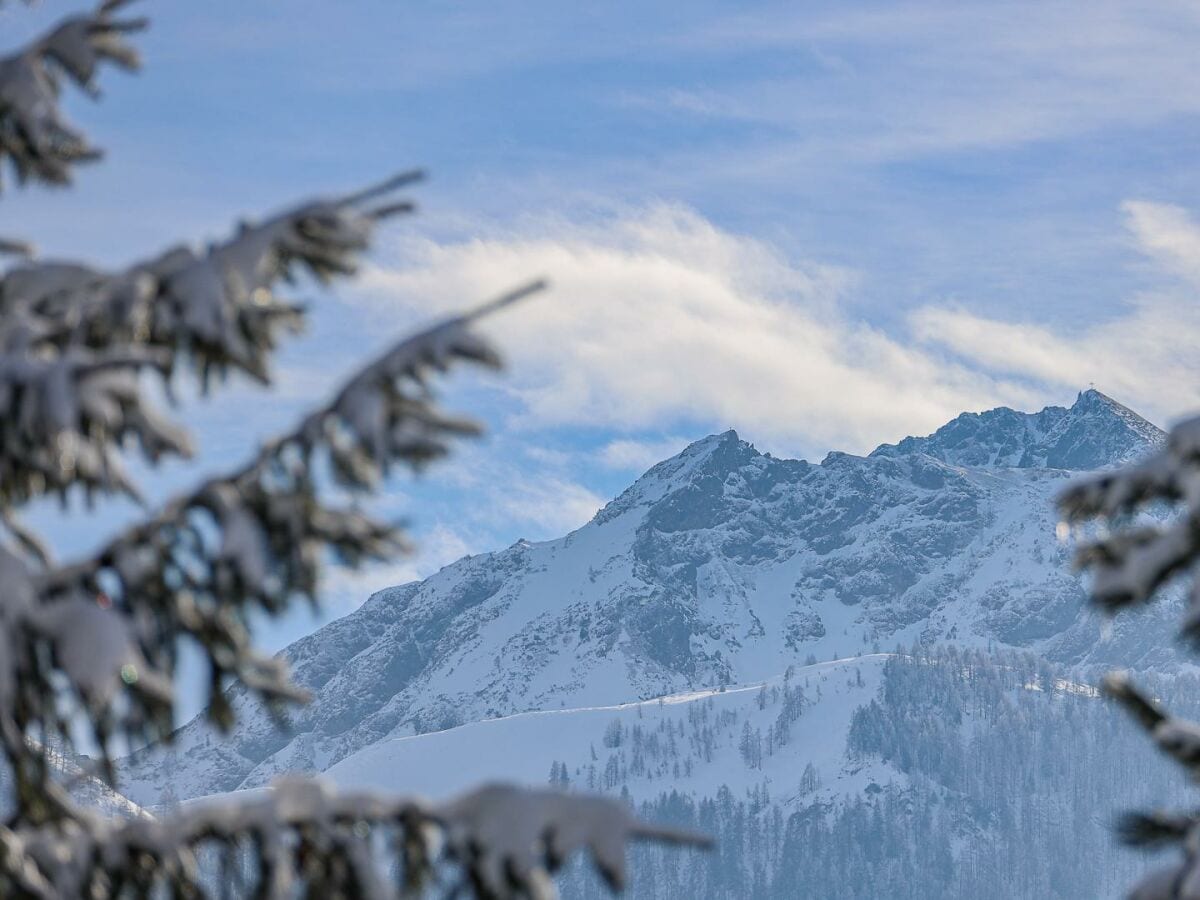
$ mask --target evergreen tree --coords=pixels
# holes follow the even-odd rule
[[[351,275],[379,225],[413,209],[398,193],[421,177],[410,171],[354,192],[302,203],[258,222],[243,222],[229,239],[204,248],[174,247],[123,270],[102,270],[81,263],[18,261],[0,277],[0,745],[6,816],[0,824],[0,897],[199,896],[210,890],[266,897],[382,897],[434,883],[434,870],[454,869],[463,887],[483,897],[546,895],[550,873],[577,849],[587,848],[607,883],[618,888],[625,880],[624,844],[634,837],[690,842],[688,834],[646,826],[615,800],[493,784],[437,806],[405,797],[339,792],[319,781],[291,777],[263,793],[183,806],[160,819],[107,817],[85,806],[65,784],[113,783],[112,752],[172,736],[177,643],[188,640],[208,666],[208,716],[220,730],[235,724],[226,690],[235,680],[274,709],[305,700],[279,659],[255,650],[246,624],[254,613],[280,614],[300,597],[318,601],[319,575],[328,556],[352,566],[392,558],[406,547],[403,532],[338,499],[336,492],[367,495],[396,469],[429,463],[479,427],[438,407],[431,382],[454,364],[498,368],[500,357],[472,328],[477,320],[541,288],[530,284],[399,342],[357,372],[324,404],[226,474],[213,477],[110,538],[95,555],[64,564],[16,515],[20,507],[44,497],[138,495],[121,462],[123,448],[136,448],[149,464],[190,453],[189,435],[151,408],[147,387],[151,378],[192,378],[208,390],[233,373],[268,384],[272,352],[305,319],[303,307],[275,291],[304,273],[323,283]],[[140,58],[131,40],[148,22],[122,16],[133,0],[104,0],[94,11],[73,16],[0,61],[0,164],[22,184],[63,185],[101,153],[61,112],[59,97],[67,81],[95,96],[97,75],[109,64],[136,71]],[[98,770],[74,772],[67,753],[80,720],[101,756]],[[0,252],[32,256],[28,243],[6,234]]]
[[[1058,499],[1065,533],[1098,523],[1106,527],[1087,531],[1076,555],[1076,565],[1092,573],[1092,601],[1109,614],[1164,598],[1166,583],[1180,573],[1193,570],[1200,558],[1200,416],[1175,425],[1162,449],[1145,460],[1071,487]],[[1200,896],[1200,814],[1193,811],[1129,812],[1119,825],[1120,836],[1128,845],[1153,849],[1175,845],[1181,851],[1179,860],[1144,879],[1133,892],[1139,900],[1162,900]],[[1194,777],[1200,775],[1200,724],[1175,717],[1152,693],[1136,686],[1126,672],[1113,672],[1104,680],[1104,691],[1128,711],[1164,753],[1185,768]],[[1200,645],[1200,580],[1194,580],[1180,635],[1195,648]]]

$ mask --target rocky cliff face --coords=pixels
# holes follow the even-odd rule
[[[647,472],[582,528],[560,539],[462,559],[423,581],[378,592],[355,612],[287,648],[297,679],[317,696],[282,733],[242,696],[240,728],[231,741],[210,735],[201,721],[184,726],[174,749],[146,751],[127,761],[122,787],[139,803],[154,804],[169,780],[180,797],[261,784],[285,769],[324,770],[376,741],[529,710],[593,706],[769,678],[809,658],[855,655],[921,640],[1023,648],[1060,663],[1171,667],[1173,614],[1165,607],[1107,628],[1086,608],[1084,591],[1054,535],[1053,497],[1076,473],[1126,461],[1162,442],[1162,431],[1100,393],[1087,390],[1070,409],[1051,407],[1033,415],[1005,409],[961,416],[930,436],[882,446],[865,458],[834,452],[818,465],[761,454],[732,431],[702,439]]]
[[[950,464],[973,467],[1045,468],[1075,471],[1085,471],[1130,461],[1163,440],[1162,431],[1126,407],[1095,390],[1081,392],[1072,408],[1049,407],[1034,415],[1001,408],[981,413],[964,413],[928,437],[909,437],[895,445],[882,445],[871,456],[901,456],[921,453]]]

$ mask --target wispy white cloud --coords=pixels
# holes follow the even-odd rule
[[[854,159],[885,159],[973,147],[987,147],[1067,137],[1110,126],[1142,125],[1178,114],[1200,112],[1200,76],[1192,60],[1200,31],[1200,18],[1193,3],[1162,3],[1150,14],[1142,3],[1092,3],[1084,14],[1077,5],[1026,1],[1011,4],[922,2],[898,4],[818,4],[788,9],[772,6],[701,23],[675,40],[677,51],[718,56],[757,50],[792,55],[798,74],[725,79],[713,85],[657,88],[625,100],[711,117],[769,124],[802,135],[789,149],[806,157],[835,150]],[[775,139],[775,152],[785,140]]]
[[[487,517],[498,523],[519,522],[534,526],[537,538],[556,536],[585,524],[600,508],[606,499],[570,478],[561,475],[542,473],[517,477],[502,485],[496,485],[486,494],[485,501],[488,506]]]
[[[428,577],[439,569],[477,550],[470,545],[459,532],[443,523],[439,523],[421,535],[412,554],[393,563],[367,566],[358,571],[337,567],[330,567],[324,586],[325,595],[341,605],[353,608],[361,603],[373,593],[386,587],[403,584]]]
[[[937,426],[959,412],[1003,402],[1031,403],[1035,395],[1018,385],[953,363],[844,316],[839,306],[855,279],[847,270],[787,260],[766,242],[725,232],[687,208],[660,205],[580,225],[562,220],[526,221],[518,229],[448,244],[412,238],[398,247],[398,266],[367,271],[359,299],[393,315],[396,307],[445,310],[460,308],[463,297],[477,297],[535,273],[553,279],[553,293],[488,323],[513,360],[507,385],[522,409],[517,425],[595,425],[627,430],[670,427],[671,422],[739,427],[771,446],[787,450],[838,447],[862,451],[883,440]]]
[[[1200,227],[1192,216],[1184,208],[1174,205],[1141,201],[1129,201],[1123,204],[1129,229],[1138,249],[1165,270],[1176,275],[1195,288],[1200,288]]]
[[[1015,322],[958,309],[927,307],[915,312],[911,319],[915,334],[923,341],[952,350],[970,365],[996,373],[1026,377],[1046,385],[1075,386],[1090,382],[1158,421],[1167,421],[1200,407],[1200,363],[1194,349],[1200,341],[1200,224],[1185,210],[1177,206],[1146,202],[1124,203],[1131,240],[1147,259],[1147,276],[1158,278],[1155,286],[1135,295],[1118,314],[1077,322],[1074,327],[1053,329],[1036,322]]]
[[[598,453],[599,462],[606,467],[614,470],[642,472],[659,462],[675,455],[689,443],[688,439],[680,437],[668,437],[663,439],[647,440],[624,438],[612,440],[601,448]]]

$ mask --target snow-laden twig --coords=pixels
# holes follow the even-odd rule
[[[349,491],[372,490],[396,464],[416,467],[447,452],[451,440],[477,432],[476,424],[440,411],[429,387],[430,377],[461,361],[497,368],[499,355],[469,328],[476,319],[541,287],[536,283],[399,343],[348,381],[334,398],[233,473],[213,478],[112,539],[92,558],[54,567],[47,548],[13,517],[14,507],[48,492],[136,491],[117,460],[117,447],[134,440],[148,459],[188,452],[187,436],[151,413],[140,392],[139,372],[154,368],[168,377],[184,363],[208,386],[209,378],[237,370],[266,383],[269,359],[283,331],[302,325],[303,307],[274,295],[276,285],[304,271],[321,281],[352,272],[378,221],[412,208],[391,195],[421,173],[404,173],[360,192],[301,205],[258,223],[244,223],[230,240],[203,248],[177,247],[116,273],[68,262],[30,262],[8,269],[0,280],[0,524],[9,537],[0,541],[0,749],[11,774],[13,812],[0,826],[0,896],[25,898],[232,895],[378,898],[412,894],[451,871],[461,888],[483,898],[552,897],[552,874],[574,853],[586,850],[610,887],[625,884],[625,845],[635,839],[705,846],[704,838],[642,823],[617,801],[492,784],[441,806],[372,794],[338,793],[320,782],[288,778],[267,791],[189,805],[164,817],[109,818],[76,805],[60,777],[73,719],[81,711],[91,725],[106,780],[114,781],[109,751],[168,736],[172,727],[175,654],[181,636],[197,643],[210,668],[210,714],[224,727],[234,720],[224,690],[234,678],[269,702],[304,699],[280,661],[255,651],[246,626],[250,613],[283,611],[299,594],[315,600],[319,569],[329,554],[351,564],[393,556],[405,547],[401,530],[324,496],[328,480]],[[135,71],[140,61],[127,36],[146,27],[146,20],[117,18],[131,0],[104,0],[93,13],[72,17],[0,64],[0,168],[11,166],[19,182],[69,183],[75,166],[101,155],[63,116],[59,101],[63,78],[97,97],[96,74],[104,63]],[[33,256],[24,242],[0,238],[0,255]]]
[[[1113,672],[1106,676],[1103,683],[1104,692],[1123,706],[1150,735],[1160,749],[1189,770],[1195,778],[1200,778],[1200,725],[1171,716],[1136,689],[1127,672]]]
[[[280,280],[293,280],[301,268],[321,280],[354,271],[357,257],[367,249],[377,221],[411,206],[392,197],[395,191],[422,176],[411,170],[352,194],[304,203],[257,224],[243,224],[235,237],[201,251],[178,247],[151,261],[111,275],[73,263],[32,263],[11,269],[0,280],[0,503],[9,508],[46,492],[64,494],[75,484],[93,490],[136,492],[124,476],[116,450],[132,436],[152,463],[165,453],[185,453],[188,443],[183,433],[159,418],[142,398],[136,370],[150,366],[169,376],[183,359],[195,367],[203,382],[232,368],[267,382],[269,359],[282,331],[302,324],[302,307],[275,297],[271,290]]]
[[[269,356],[283,330],[300,328],[304,306],[278,298],[273,292],[279,282],[293,282],[303,270],[322,282],[356,272],[358,256],[368,249],[376,225],[382,220],[412,209],[412,204],[390,196],[424,176],[420,171],[405,171],[360,192],[305,202],[256,223],[243,221],[232,238],[201,248],[179,245],[121,271],[109,273],[75,262],[33,262],[10,270],[0,282],[0,307],[4,318],[3,344],[41,348],[80,345],[96,349],[128,344],[150,344],[168,354],[172,368],[181,357],[194,365],[204,381],[233,369],[267,383]]]
[[[1138,883],[1130,894],[1131,900],[1188,900],[1200,896],[1200,817],[1195,813],[1183,813],[1159,810],[1151,812],[1134,812],[1123,815],[1117,827],[1119,838],[1127,845],[1149,849],[1176,846],[1183,852],[1175,864],[1155,871]],[[1185,767],[1193,778],[1200,778],[1200,724],[1173,717],[1135,687],[1127,672],[1112,672],[1103,681],[1103,690],[1126,709],[1149,734],[1159,749]]]
[[[32,245],[27,242],[0,236],[0,256],[9,255],[28,257],[33,255],[34,251]]]
[[[144,400],[137,375],[146,368],[162,370],[166,363],[164,355],[151,348],[131,347],[124,352],[73,350],[49,359],[23,354],[0,355],[0,505],[8,510],[46,492],[64,493],[71,485],[80,485],[87,491],[118,491],[137,497],[137,489],[126,477],[116,449],[134,439],[147,459],[156,462],[166,454],[189,455],[191,445],[185,433],[161,417]]]
[[[1191,568],[1200,556],[1200,417],[1180,423],[1171,431],[1164,449],[1141,463],[1083,481],[1065,491],[1059,498],[1059,511],[1070,525],[1099,520],[1112,528],[1105,535],[1084,544],[1076,554],[1076,565],[1091,572],[1093,601],[1110,612],[1151,600],[1159,588],[1175,575]],[[1185,634],[1194,639],[1200,638],[1200,589],[1194,588],[1191,607],[1182,627]],[[1130,524],[1130,519],[1142,512],[1165,508],[1178,513],[1151,524]]]
[[[441,805],[371,792],[337,791],[321,780],[289,776],[264,791],[228,795],[188,804],[158,819],[103,817],[78,808],[56,828],[0,827],[0,894],[43,898],[88,896],[104,900],[125,890],[141,896],[166,888],[178,896],[206,896],[216,855],[229,871],[249,862],[250,873],[242,894],[279,899],[297,896],[389,898],[426,888],[446,866],[461,871],[465,886],[478,898],[554,898],[552,875],[577,852],[586,851],[606,882],[617,890],[624,884],[626,846],[637,839],[705,847],[711,842],[704,836],[641,822],[617,799],[498,784],[486,785]]]
[[[1138,882],[1128,895],[1131,900],[1191,900],[1200,896],[1200,822],[1193,816],[1161,813],[1126,815],[1119,827],[1122,838],[1129,845],[1152,849],[1168,846],[1177,846],[1181,852],[1180,858],[1173,863],[1155,870]]]
[[[597,870],[611,889],[622,890],[626,882],[625,850],[628,843],[637,840],[708,847],[712,842],[701,835],[640,822],[625,805],[610,798],[493,784],[483,786],[430,811],[430,817],[443,828],[451,855],[465,867],[477,897],[508,897],[517,889],[520,896],[554,897],[553,887],[543,873],[553,873],[576,852],[586,848]]]
[[[125,37],[148,26],[145,18],[119,19],[116,14],[133,0],[105,0],[91,13],[71,17],[11,56],[0,59],[0,167],[7,158],[20,182],[36,180],[56,185],[70,183],[73,165],[98,159],[102,153],[67,122],[58,104],[63,76],[94,98],[100,93],[94,77],[102,64],[109,63],[130,71],[140,68],[140,56]]]
[[[1076,565],[1092,573],[1092,600],[1108,613],[1152,601],[1169,579],[1193,569],[1200,557],[1200,420],[1200,416],[1180,423],[1170,432],[1165,447],[1143,462],[1086,480],[1064,491],[1057,504],[1065,522],[1074,525],[1099,521],[1105,527],[1100,536],[1088,541],[1076,552]],[[1183,851],[1177,863],[1153,873],[1138,884],[1130,895],[1133,900],[1186,900],[1200,897],[1200,821],[1194,813],[1155,812],[1126,814],[1118,828],[1124,842],[1149,849],[1174,844]],[[1135,688],[1127,673],[1113,672],[1104,681],[1104,691],[1130,712],[1161,750],[1186,768],[1194,778],[1200,777],[1200,724],[1174,718]],[[1200,642],[1200,580],[1194,580],[1181,631],[1194,642]]]

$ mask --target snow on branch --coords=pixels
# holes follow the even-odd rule
[[[1200,895],[1200,817],[1193,813],[1179,813],[1159,810],[1147,813],[1128,813],[1121,817],[1117,830],[1120,838],[1126,845],[1148,849],[1176,846],[1182,851],[1181,858],[1171,865],[1154,871],[1135,886],[1130,895],[1131,900],[1182,900]],[[1107,676],[1104,682],[1105,692],[1119,702],[1149,733],[1159,748],[1186,767],[1194,778],[1200,775],[1200,725],[1171,717],[1136,689],[1126,673],[1118,672]]]
[[[406,547],[401,530],[343,502],[331,502],[320,488],[322,470],[349,490],[371,488],[395,465],[418,466],[447,452],[451,440],[477,432],[474,422],[444,415],[436,406],[427,380],[459,360],[496,368],[500,357],[470,327],[476,319],[542,288],[539,282],[521,288],[468,314],[444,322],[395,345],[351,378],[329,403],[304,418],[297,428],[264,446],[246,465],[224,476],[212,478],[106,543],[93,558],[39,572],[8,550],[0,550],[0,573],[8,586],[0,604],[0,711],[12,734],[68,736],[62,726],[64,700],[86,712],[105,757],[114,735],[134,744],[167,737],[173,728],[171,682],[178,638],[192,638],[209,664],[209,716],[224,729],[232,726],[233,712],[223,691],[234,678],[271,704],[305,698],[289,681],[283,662],[253,649],[246,622],[253,611],[279,613],[301,594],[315,602],[320,569],[328,554],[349,565],[392,558]],[[18,779],[35,779],[30,791],[44,787],[43,773],[18,771]],[[4,740],[10,757],[22,754],[23,743]],[[39,665],[52,660],[57,679]]]
[[[1076,565],[1091,572],[1093,600],[1108,612],[1150,601],[1159,588],[1176,574],[1191,568],[1200,556],[1200,417],[1180,423],[1171,432],[1164,448],[1144,462],[1088,480],[1066,490],[1058,499],[1059,511],[1071,525],[1097,520],[1115,529],[1083,545],[1076,555]],[[1200,639],[1200,587],[1194,587],[1190,609],[1183,624],[1183,632],[1194,640]],[[1177,512],[1177,516],[1144,524],[1130,523],[1139,514],[1165,508]]]
[[[1200,823],[1200,818],[1195,814],[1174,813],[1167,811],[1155,811],[1148,813],[1128,813],[1122,816],[1118,824],[1118,834],[1122,843],[1132,847],[1154,848],[1178,844],[1185,840],[1189,832]]]
[[[72,262],[25,262],[0,275],[0,523],[10,539],[0,542],[0,764],[9,767],[15,809],[0,825],[0,897],[250,895],[391,898],[454,878],[450,891],[484,898],[553,897],[552,875],[571,855],[585,850],[611,888],[625,884],[625,846],[634,839],[706,846],[702,837],[642,823],[615,800],[492,784],[442,805],[372,794],[338,793],[317,780],[285,779],[265,792],[191,804],[159,820],[144,815],[113,819],[77,805],[61,780],[63,755],[49,746],[71,748],[72,724],[81,711],[91,726],[107,783],[114,781],[109,751],[169,737],[173,724],[175,654],[181,636],[196,642],[210,669],[209,714],[225,728],[234,720],[224,689],[235,679],[270,703],[303,699],[281,662],[252,648],[247,623],[252,612],[278,613],[303,594],[315,602],[319,571],[329,555],[351,565],[393,556],[405,547],[402,531],[328,495],[330,483],[349,493],[374,489],[396,464],[415,468],[446,453],[452,441],[479,428],[438,408],[428,381],[458,361],[496,368],[500,357],[469,328],[477,318],[541,288],[535,283],[401,342],[350,379],[335,397],[234,472],[212,479],[111,540],[92,558],[61,567],[12,516],[13,508],[47,492],[137,491],[118,463],[116,448],[135,441],[148,460],[188,452],[187,437],[144,404],[138,375],[149,369],[169,378],[184,362],[204,384],[233,370],[267,383],[269,358],[283,332],[301,326],[304,307],[275,296],[275,287],[305,272],[322,282],[353,272],[379,221],[412,208],[390,196],[421,173],[404,173],[358,193],[306,203],[257,223],[242,223],[232,239],[203,248],[177,247],[124,270],[108,272]],[[133,0],[105,0],[92,13],[71,17],[15,54],[0,59],[0,174],[9,166],[20,183],[68,184],[76,166],[102,155],[64,116],[59,101],[64,79],[97,97],[96,74],[105,63],[136,71],[141,62],[127,36],[146,28],[146,19],[118,17]],[[33,257],[28,244],[0,237],[0,255]]]
[[[483,786],[430,812],[430,816],[444,831],[450,855],[465,867],[476,895],[485,898],[514,896],[554,897],[553,887],[543,873],[552,873],[577,851],[586,848],[604,881],[614,890],[623,890],[626,881],[625,848],[632,839],[706,847],[712,842],[701,835],[640,822],[624,804],[610,798],[492,784]]]
[[[32,256],[33,252],[32,246],[26,242],[0,236],[0,256],[6,255],[25,256]]]
[[[1144,461],[1085,481],[1066,490],[1058,499],[1059,511],[1069,525],[1099,522],[1100,532],[1077,550],[1075,565],[1092,573],[1092,601],[1108,612],[1151,601],[1170,578],[1193,569],[1200,556],[1200,421],[1200,416],[1178,424],[1170,433],[1164,448]],[[1174,844],[1183,851],[1179,861],[1155,872],[1140,882],[1129,896],[1135,900],[1179,900],[1200,896],[1200,820],[1195,813],[1154,812],[1126,814],[1117,829],[1126,844],[1152,849]],[[1104,679],[1103,690],[1125,708],[1149,734],[1157,746],[1187,769],[1193,778],[1200,777],[1200,724],[1174,718],[1136,688],[1126,672],[1113,672]],[[1200,642],[1200,579],[1194,579],[1189,607],[1182,626],[1183,634],[1195,643]]]
[[[1159,810],[1147,813],[1126,813],[1118,824],[1119,838],[1128,845],[1148,849],[1176,846],[1182,850],[1182,856],[1176,863],[1156,871],[1139,883],[1130,894],[1131,900],[1180,900],[1200,896],[1200,818],[1194,813],[1179,813]],[[1135,687],[1127,673],[1114,672],[1105,677],[1103,684],[1104,691],[1126,709],[1149,734],[1159,748],[1186,768],[1194,779],[1200,776],[1200,725],[1171,716]]]
[[[182,358],[193,365],[206,385],[211,374],[236,369],[266,383],[269,358],[282,332],[302,325],[302,307],[275,297],[271,288],[305,270],[321,281],[355,271],[356,257],[367,249],[377,221],[412,207],[389,196],[422,176],[411,170],[352,194],[304,203],[257,224],[243,223],[234,237],[200,251],[181,246],[151,261],[111,275],[72,263],[33,263],[16,267],[0,278],[0,503],[5,509],[47,492],[64,495],[72,485],[81,484],[88,490],[135,492],[123,476],[116,451],[126,437],[135,436],[146,458],[156,462],[165,453],[187,453],[187,437],[159,418],[141,399],[136,370],[152,366],[168,377]]]
[[[166,454],[189,455],[190,447],[187,435],[153,411],[143,400],[138,374],[142,369],[164,370],[165,356],[149,348],[133,348],[120,352],[70,351],[51,359],[23,354],[0,354],[0,507],[10,509],[48,491],[63,494],[69,486],[79,484],[87,491],[118,491],[137,497],[136,487],[126,478],[115,448],[135,439],[146,459],[156,462]]]
[[[181,357],[191,362],[204,379],[236,369],[264,383],[268,382],[268,359],[282,330],[301,326],[303,306],[277,298],[273,291],[278,282],[293,282],[303,270],[322,282],[356,272],[356,258],[368,249],[377,222],[413,208],[411,203],[389,196],[424,176],[417,170],[400,173],[363,191],[303,203],[256,223],[243,221],[232,238],[201,249],[180,245],[125,270],[109,274],[79,263],[41,262],[14,267],[0,279],[0,346],[10,353],[14,348],[57,349],[74,346],[102,349],[131,344],[155,346],[168,355],[171,369]]]
[[[20,183],[32,180],[58,185],[70,183],[72,165],[98,159],[102,153],[66,121],[58,104],[64,76],[94,98],[100,95],[94,79],[101,64],[110,63],[130,71],[140,68],[140,57],[125,36],[143,29],[149,24],[142,18],[120,20],[115,15],[133,0],[104,0],[93,13],[72,16],[13,55],[0,59],[0,167],[7,158]]]
[[[1189,721],[1175,718],[1163,711],[1152,701],[1139,692],[1126,672],[1114,672],[1106,676],[1103,683],[1104,692],[1126,709],[1150,735],[1159,748],[1189,770],[1195,776],[1200,777],[1200,725]]]
[[[240,894],[278,899],[297,896],[387,898],[413,894],[449,876],[457,880],[450,892],[469,890],[478,898],[552,898],[555,894],[551,876],[572,854],[585,849],[608,884],[618,890],[624,883],[626,845],[632,841],[645,840],[708,847],[707,837],[641,823],[619,800],[498,784],[488,785],[441,805],[375,793],[339,792],[321,780],[289,776],[264,791],[241,793],[189,804],[159,820],[105,818],[77,808],[57,829],[0,826],[0,894],[43,898],[73,896],[113,898],[123,890],[144,897],[164,888],[176,896],[205,896],[215,880]]]

